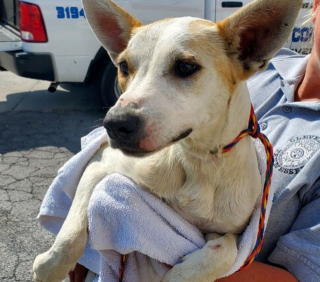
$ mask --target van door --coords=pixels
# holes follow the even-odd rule
[[[163,1],[155,0],[136,0],[132,1],[124,0],[116,0],[117,3],[122,7],[144,23],[146,24],[165,18],[176,17],[191,16],[200,18],[204,18],[205,14],[205,0],[161,0]]]
[[[230,1],[220,0],[216,0],[215,18],[215,22],[219,21],[228,17],[229,16],[237,10],[247,4],[253,1],[254,0],[238,0]]]
[[[311,51],[313,43],[313,24],[310,18],[311,18],[313,3],[308,0],[305,0],[300,11],[293,30],[291,35],[285,45],[286,48],[289,48],[299,53],[304,54],[309,54]]]

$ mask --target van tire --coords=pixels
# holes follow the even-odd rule
[[[112,107],[116,102],[121,94],[121,90],[118,83],[117,74],[117,69],[111,61],[110,60],[102,70],[101,74],[100,87],[99,86],[100,91],[100,95],[104,106],[108,107]]]

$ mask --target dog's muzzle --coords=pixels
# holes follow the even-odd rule
[[[135,136],[138,130],[139,126],[139,118],[135,116],[129,116],[125,118],[124,118],[105,120],[104,125],[110,138],[121,142],[130,142]]]
[[[122,108],[118,106],[111,109],[107,114],[103,122],[104,127],[105,127],[110,138],[111,144],[112,147],[122,149],[132,149],[130,150],[138,149],[138,145],[143,135],[144,130],[143,123],[141,116],[137,113],[135,104],[131,103],[126,106],[127,107]]]

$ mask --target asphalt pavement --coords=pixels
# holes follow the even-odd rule
[[[5,282],[21,281],[26,282],[32,281],[32,264],[36,255],[48,249],[53,241],[53,236],[38,225],[36,218],[42,200],[57,171],[66,161],[80,150],[80,138],[101,124],[105,113],[101,106],[100,98],[95,94],[92,87],[79,84],[59,86],[56,93],[48,93],[49,82],[21,78],[9,72],[0,71],[0,255],[0,281]]]

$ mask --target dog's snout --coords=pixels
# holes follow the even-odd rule
[[[135,136],[138,130],[139,126],[139,118],[136,116],[131,115],[124,118],[120,118],[105,119],[104,122],[104,127],[105,127],[110,138],[115,140],[128,142],[129,141]]]

